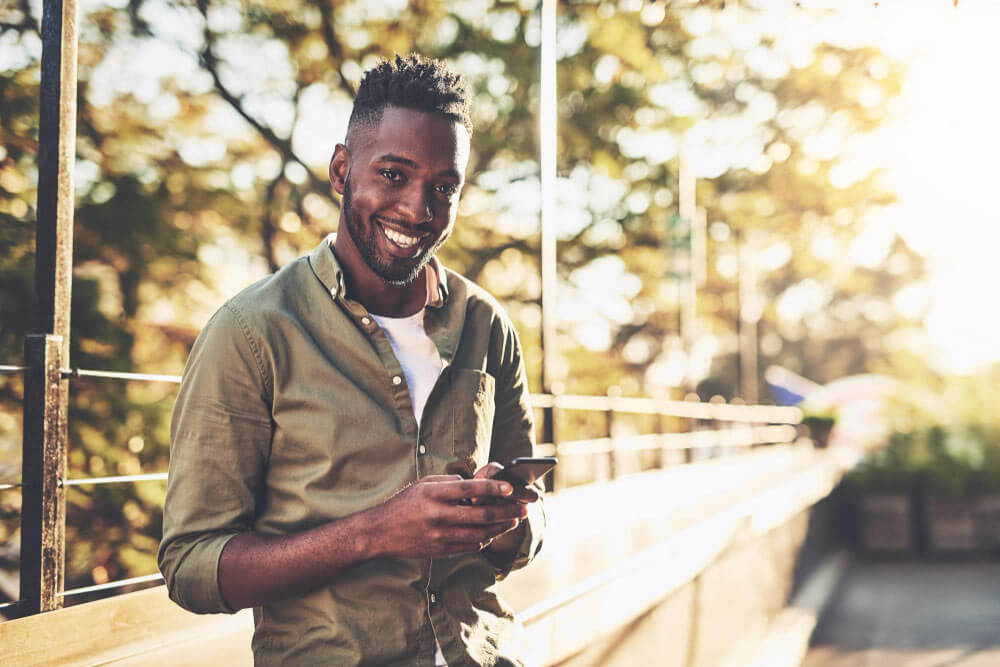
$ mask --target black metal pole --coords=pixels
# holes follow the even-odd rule
[[[25,375],[22,459],[22,505],[19,616],[62,607],[65,549],[65,492],[62,481],[65,476],[67,453],[68,385],[61,368],[70,366],[70,306],[74,205],[73,173],[75,157],[77,69],[77,0],[43,0],[39,130],[35,282],[37,335],[29,335],[25,342]]]
[[[62,363],[69,364],[70,305],[74,204],[73,177],[76,131],[76,78],[77,71],[76,0],[44,0],[41,29],[43,46],[41,66],[41,86],[40,97],[35,280],[37,310],[36,332],[62,336]]]
[[[25,344],[24,406],[22,457],[22,501],[20,567],[20,600],[17,615],[27,615],[62,607],[62,599],[58,595],[63,589],[65,542],[65,490],[61,483],[66,469],[67,404],[65,400],[66,380],[62,378],[61,363],[62,338],[50,335],[28,335]]]

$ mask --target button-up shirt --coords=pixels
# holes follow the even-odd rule
[[[441,355],[443,370],[432,390],[418,428],[402,368],[389,341],[365,308],[346,293],[343,273],[332,252],[332,235],[312,252],[238,294],[213,315],[191,350],[172,418],[170,468],[159,562],[172,600],[194,612],[232,612],[220,591],[218,571],[221,550],[234,535],[248,531],[286,536],[374,507],[426,474],[470,475],[484,464],[533,454],[533,423],[521,349],[514,327],[493,298],[474,284],[434,262],[424,327]],[[254,655],[257,665],[433,665],[436,639],[450,666],[518,664],[523,632],[509,607],[493,591],[497,579],[528,562],[539,550],[544,519],[540,501],[529,506],[521,547],[510,562],[495,564],[480,552],[433,559],[379,557],[358,564],[309,593],[255,607]]]

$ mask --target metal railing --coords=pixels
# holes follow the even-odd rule
[[[73,238],[77,39],[76,0],[45,0],[41,27],[42,55],[40,89],[35,286],[39,317],[32,330],[42,333],[26,336],[24,365],[0,365],[0,374],[24,374],[22,480],[1,480],[0,491],[18,490],[21,494],[21,534],[20,601],[0,604],[0,609],[15,608],[20,616],[59,608],[65,597],[158,580],[157,574],[64,590],[66,488],[74,486],[163,481],[167,473],[67,479],[69,380],[84,378],[179,383],[178,376],[66,368],[69,364],[70,308]],[[748,447],[770,438],[790,436],[788,431],[767,430],[770,424],[794,424],[800,417],[793,412],[759,406],[737,406],[632,398],[543,394],[532,397],[543,413],[541,449],[560,455],[606,455],[611,476],[617,475],[617,453],[644,449],[696,451],[708,447]],[[709,433],[660,433],[655,437],[616,438],[616,419],[628,414],[658,415],[663,426],[667,419],[689,420],[690,431],[699,420],[754,424],[750,429],[729,428]],[[564,414],[577,410],[604,413],[604,432],[599,439],[563,442],[557,424]],[[555,272],[554,236],[549,235],[543,266],[544,279],[543,322],[543,367],[547,367],[548,351],[554,340],[554,323],[550,316]],[[547,103],[555,96],[555,1],[544,0],[546,79]],[[551,143],[544,159],[543,176],[555,178],[554,147]],[[544,135],[555,137],[555,111],[546,117]],[[543,216],[546,235],[552,228],[551,206]],[[549,372],[542,372],[548,386]],[[553,194],[546,184],[545,196]]]
[[[167,472],[80,478],[65,477],[67,454],[66,426],[68,407],[68,381],[83,378],[111,379],[179,384],[181,376],[70,368],[62,368],[62,340],[58,335],[27,336],[25,351],[27,364],[23,365],[0,364],[0,375],[24,374],[22,473],[21,481],[2,481],[0,491],[18,489],[22,492],[21,518],[20,599],[0,605],[7,614],[26,615],[59,608],[64,598],[161,580],[161,574],[152,574],[66,590],[63,586],[65,551],[65,491],[70,487],[160,481],[166,480]]]
[[[802,419],[798,408],[622,397],[613,388],[607,396],[552,394],[532,394],[532,405],[543,412],[551,427],[551,439],[538,445],[540,452],[562,457],[608,455],[608,473],[613,479],[618,474],[617,457],[627,451],[684,451],[688,462],[696,451],[715,448],[740,450],[763,444],[790,442],[797,438],[796,424]],[[181,376],[174,375],[63,368],[54,362],[59,356],[59,345],[54,336],[29,336],[28,359],[37,365],[0,365],[0,374],[25,374],[25,442],[22,480],[0,483],[0,490],[22,489],[22,535],[32,530],[41,536],[35,549],[25,549],[22,537],[22,600],[0,604],[0,610],[13,608],[20,616],[56,608],[64,598],[163,580],[160,574],[145,575],[66,590],[62,586],[62,571],[65,548],[65,488],[167,480],[166,472],[83,478],[64,478],[66,449],[53,453],[54,446],[30,447],[29,422],[45,424],[59,419],[59,404],[44,400],[46,388],[51,393],[72,380],[87,378],[180,384]],[[561,440],[557,426],[571,410],[604,414],[604,433],[598,438]],[[653,415],[661,418],[659,432],[624,436],[615,433],[615,422],[623,415]],[[688,428],[705,421],[730,424],[724,428],[665,432],[662,417],[686,420]],[[25,590],[38,591],[37,600],[48,601],[47,607],[24,595]],[[562,486],[558,478],[549,481],[550,491]],[[33,387],[43,378],[50,386]],[[51,573],[53,559],[61,571]],[[24,525],[34,516],[38,525]],[[57,465],[45,458],[55,457]],[[52,431],[40,435],[53,437]],[[665,465],[661,457],[656,465]]]

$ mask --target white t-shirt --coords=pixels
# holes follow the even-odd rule
[[[424,407],[431,391],[442,369],[442,362],[436,346],[426,332],[423,325],[424,308],[417,313],[407,317],[400,318],[372,315],[387,336],[394,352],[403,369],[417,422],[420,424]],[[439,667],[448,667],[438,644],[434,664]]]
[[[421,422],[423,410],[430,393],[442,369],[442,362],[437,347],[426,333],[423,323],[424,308],[417,313],[410,316],[399,318],[372,315],[387,336],[394,352],[403,369],[417,422]]]

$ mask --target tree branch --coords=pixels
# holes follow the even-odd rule
[[[273,242],[276,230],[274,206],[273,207],[276,190],[278,186],[284,179],[284,168],[287,163],[283,162],[282,167],[276,178],[271,181],[267,187],[265,201],[265,213],[262,230],[261,234],[264,248],[264,254],[269,266],[269,270],[272,274],[277,271],[279,267],[276,260],[274,251]]]
[[[356,97],[356,92],[343,75],[342,70],[344,59],[344,53],[343,48],[333,29],[334,21],[332,13],[332,3],[324,0],[317,3],[321,13],[322,21],[322,36],[332,59],[338,61],[337,70],[340,88],[352,98]]]
[[[326,182],[316,177],[309,167],[292,149],[290,139],[282,139],[269,127],[253,116],[245,109],[243,98],[235,94],[222,82],[218,68],[219,61],[214,51],[214,35],[207,25],[207,9],[208,0],[198,0],[197,4],[202,16],[206,18],[206,24],[203,33],[205,45],[199,55],[199,63],[211,76],[217,93],[225,101],[258,132],[265,141],[278,151],[282,158],[283,163],[296,162],[304,168],[308,176],[311,188],[321,191],[324,190]]]

